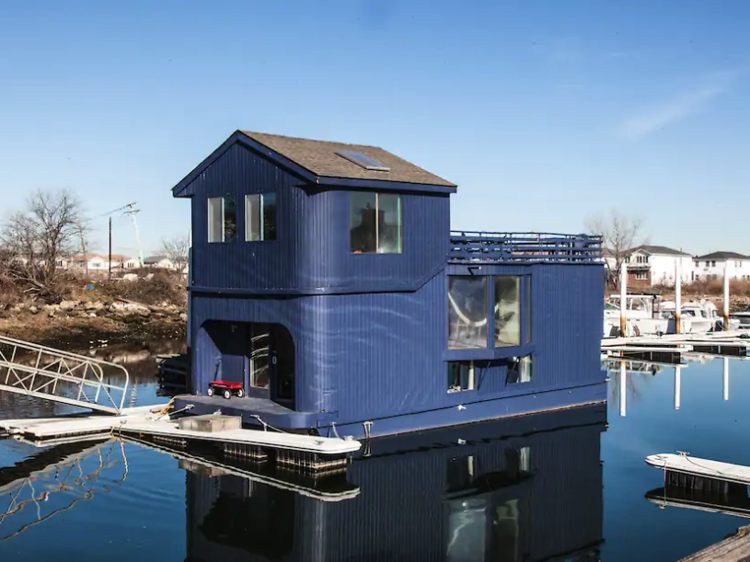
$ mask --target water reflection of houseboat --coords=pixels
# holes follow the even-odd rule
[[[187,562],[210,561],[314,560],[330,562],[356,560],[501,560],[509,562],[552,560],[596,560],[603,535],[602,467],[600,461],[600,435],[605,430],[606,410],[601,405],[374,440],[370,449],[348,466],[348,480],[360,489],[357,497],[339,502],[324,501],[233,476],[210,477],[195,473],[187,474]]]
[[[247,424],[263,421],[278,428],[352,435],[386,435],[597,402],[605,399],[604,374],[599,367],[604,276],[600,238],[579,234],[450,232],[450,198],[457,186],[380,148],[238,131],[172,189],[175,197],[191,199],[192,235],[190,294],[190,394],[175,399],[177,409],[192,405],[192,414],[221,412],[241,416]],[[246,397],[226,399],[205,396],[209,382],[218,379],[245,384]]]

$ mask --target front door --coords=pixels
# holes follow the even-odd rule
[[[257,323],[251,325],[249,332],[249,354],[247,358],[247,370],[248,374],[247,395],[263,398],[270,398],[271,382],[274,378],[274,370],[277,362],[270,330],[268,324]]]
[[[250,339],[247,361],[248,382],[247,387],[248,395],[270,399],[294,409],[294,346],[291,335],[285,327],[279,324],[256,323],[250,325],[249,331]]]

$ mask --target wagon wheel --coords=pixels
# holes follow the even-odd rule
[[[231,392],[228,388],[223,391],[223,395],[225,399],[227,399],[231,398],[232,393]]]
[[[214,394],[214,389],[211,387],[209,387],[207,391],[207,396],[212,397]]]
[[[237,396],[240,398],[244,397],[245,393],[243,388],[239,388],[237,392]]]

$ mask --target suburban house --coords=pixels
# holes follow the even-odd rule
[[[131,259],[130,256],[123,255],[117,254],[111,254],[111,266],[112,270],[118,270],[127,269],[126,265],[129,261]]]
[[[628,275],[628,284],[646,286],[661,285],[674,286],[677,263],[679,262],[681,267],[681,277],[682,283],[688,283],[694,280],[693,275],[693,258],[690,254],[664,246],[642,245],[630,250],[626,259]]]
[[[746,256],[735,252],[725,251],[719,251],[694,257],[694,264],[695,278],[703,280],[716,279],[723,279],[726,270],[730,279],[737,280],[750,280],[750,256]]]
[[[157,255],[153,256],[150,256],[144,260],[144,266],[149,268],[168,269],[175,269],[176,267],[172,260],[165,256]]]
[[[86,270],[90,273],[95,272],[105,272],[109,270],[108,262],[108,258],[99,254],[80,254],[73,257],[71,261],[71,264],[75,269]]]
[[[606,384],[600,356],[604,295],[601,237],[583,235],[450,231],[450,198],[458,186],[379,147],[237,131],[174,187],[172,196],[190,200],[192,237],[189,303],[190,395],[175,397],[175,408],[193,407],[192,414],[221,412],[241,417],[245,423],[329,435],[375,436],[407,432],[595,403],[606,400]],[[209,383],[219,380],[243,384],[245,396],[228,399],[208,394]]]

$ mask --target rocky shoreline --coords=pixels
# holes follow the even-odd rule
[[[165,302],[158,305],[148,305],[134,302],[91,300],[66,300],[56,304],[19,303],[0,311],[0,335],[50,346],[64,346],[75,345],[96,347],[100,342],[112,343],[146,341],[152,338],[185,338],[187,319],[185,307]]]

